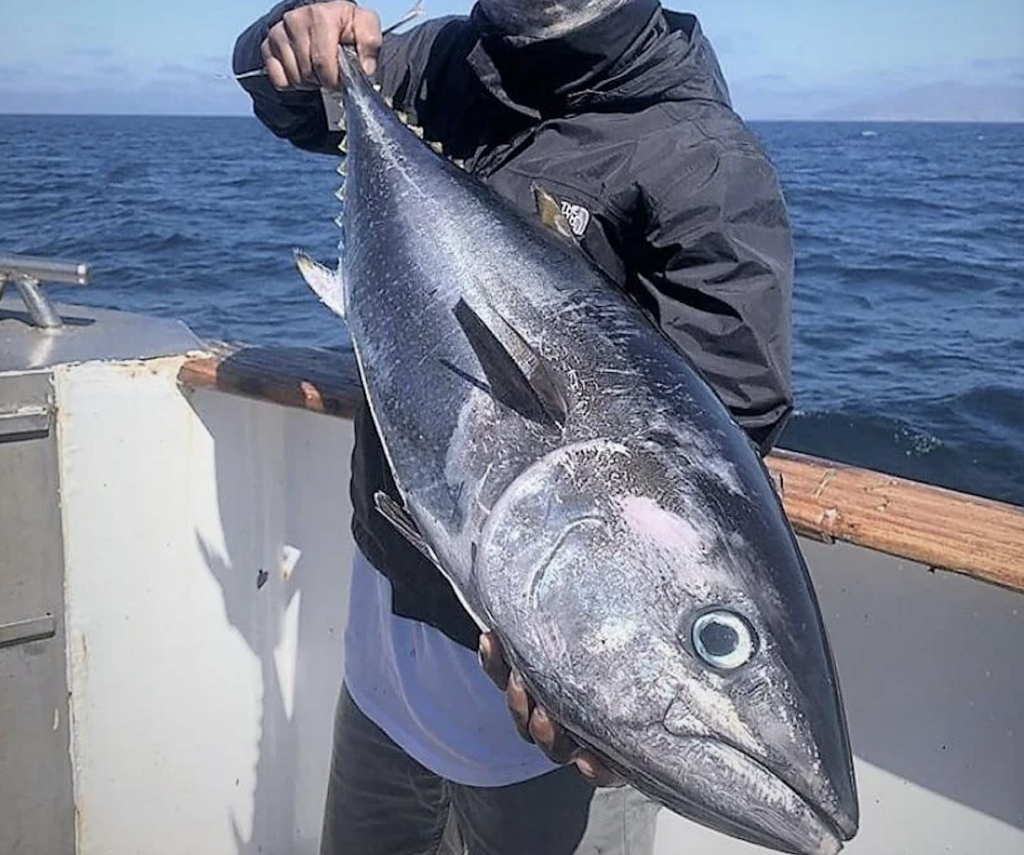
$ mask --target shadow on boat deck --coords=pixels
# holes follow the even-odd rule
[[[197,541],[209,569],[223,591],[225,613],[259,661],[263,692],[256,770],[243,770],[251,788],[251,818],[230,816],[239,855],[266,853],[312,853],[317,852],[335,703],[340,687],[350,554],[347,535],[350,512],[347,475],[350,450],[343,422],[230,396],[202,393],[191,396],[192,407],[213,439],[222,543],[197,530]],[[302,551],[293,570],[281,561],[286,545]],[[308,453],[311,448],[337,451],[326,456]]]
[[[1024,707],[1019,690],[1021,653],[1024,648],[1024,595],[949,573],[928,571],[924,566],[843,544],[827,545],[802,541],[834,649],[855,755],[900,778],[1015,827],[1024,829]]]

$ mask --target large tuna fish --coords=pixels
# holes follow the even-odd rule
[[[378,509],[435,561],[481,628],[493,629],[533,695],[580,743],[600,753],[632,786],[680,814],[739,838],[796,853],[834,853],[857,831],[858,809],[848,736],[834,669],[812,582],[763,462],[718,398],[633,302],[591,264],[569,237],[554,200],[538,188],[538,217],[526,219],[493,191],[424,144],[381,99],[348,49],[341,49],[347,173],[338,271],[327,270],[300,253],[298,266],[324,302],[346,320],[369,404],[401,495],[378,497]]]

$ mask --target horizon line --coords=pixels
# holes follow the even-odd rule
[[[928,124],[947,125],[952,124],[975,125],[1024,125],[1024,119],[918,118],[881,118],[834,117],[827,118],[815,117],[755,116],[741,116],[745,122],[771,122],[837,124]],[[236,119],[259,121],[254,115],[242,113],[186,113],[182,112],[162,113],[122,112],[76,112],[22,111],[8,112],[0,111],[0,117],[103,118]]]

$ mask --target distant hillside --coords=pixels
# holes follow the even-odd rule
[[[950,81],[924,85],[865,99],[845,105],[818,111],[813,118],[827,120],[875,121],[986,122],[1024,122],[1024,86],[988,86],[964,84]]]

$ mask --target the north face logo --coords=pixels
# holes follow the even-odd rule
[[[567,222],[573,234],[578,237],[583,235],[589,223],[590,217],[590,212],[585,208],[580,205],[562,201],[561,206],[561,211]]]

